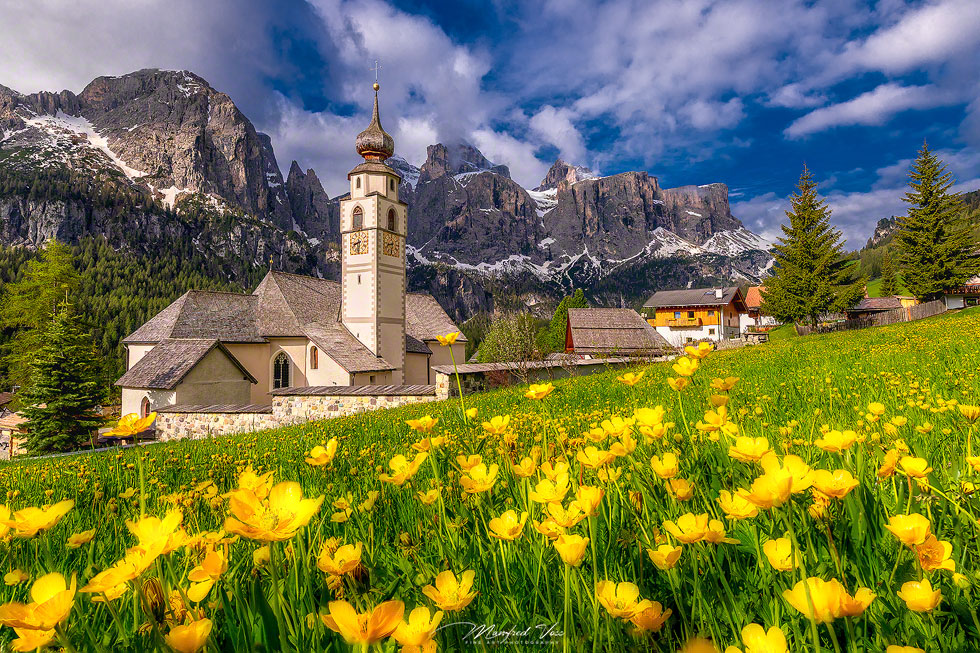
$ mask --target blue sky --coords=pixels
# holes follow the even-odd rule
[[[478,146],[491,160],[509,165],[516,180],[529,187],[536,185],[557,156],[606,174],[645,169],[667,186],[720,181],[730,186],[733,213],[755,231],[774,236],[804,162],[811,168],[851,246],[861,245],[878,218],[903,212],[901,194],[909,162],[924,139],[945,158],[963,190],[980,188],[980,1],[735,0],[493,1],[208,0],[64,2],[0,0],[0,60],[17,62],[0,73],[0,82],[21,91],[80,89],[95,76],[151,67],[193,70],[230,95],[260,130],[270,133],[284,172],[292,159],[315,170],[332,194],[343,190],[346,172],[356,163],[351,141],[368,121],[373,60],[382,60],[382,118],[401,155],[419,165],[429,143],[465,139]]]

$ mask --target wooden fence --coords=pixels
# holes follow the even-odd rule
[[[880,326],[922,319],[943,313],[947,310],[944,300],[940,299],[906,308],[902,308],[876,314],[868,317],[845,320],[828,324],[813,326],[796,325],[797,335],[807,335]]]

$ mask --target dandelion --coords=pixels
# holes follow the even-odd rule
[[[442,610],[448,612],[454,612],[462,610],[470,604],[477,594],[475,591],[471,591],[475,576],[475,570],[463,571],[459,581],[451,570],[441,572],[436,578],[434,585],[426,585],[423,589],[423,594],[431,600]]]

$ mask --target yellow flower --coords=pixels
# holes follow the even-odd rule
[[[472,420],[477,418],[478,412],[478,408],[472,407],[465,410],[465,415],[467,419]]]
[[[696,515],[692,513],[686,513],[678,518],[676,522],[672,521],[666,521],[663,525],[665,529],[673,535],[675,539],[685,544],[691,544],[702,540],[705,536],[707,532],[710,518],[708,514],[702,514]]]
[[[629,372],[617,377],[617,381],[631,387],[638,383],[645,375],[645,371],[642,371],[636,374]]]
[[[418,492],[417,495],[420,501],[425,505],[431,505],[439,499],[440,493],[440,489],[432,489],[425,492]]]
[[[668,378],[667,381],[668,385],[674,390],[678,392],[682,391],[690,383],[690,379],[682,377],[678,378]]]
[[[859,481],[853,478],[849,471],[841,469],[833,471],[823,470],[818,470],[814,473],[813,480],[813,486],[818,490],[827,496],[839,499],[843,499],[848,493],[859,485]]]
[[[416,474],[422,463],[428,458],[428,452],[419,452],[411,462],[403,455],[399,454],[393,457],[389,462],[389,466],[393,473],[379,475],[380,480],[391,483],[398,486],[402,485]]]
[[[652,409],[646,407],[635,409],[633,417],[641,426],[654,427],[662,424],[665,411],[660,405]]]
[[[685,353],[692,358],[700,360],[705,358],[713,351],[714,347],[713,343],[701,342],[694,346],[689,345],[685,347]]]
[[[679,501],[685,501],[689,500],[693,497],[694,487],[686,479],[678,478],[672,478],[667,481],[666,486],[668,493],[674,498]]]
[[[770,627],[768,631],[761,625],[752,623],[746,626],[741,631],[741,638],[745,648],[745,653],[788,653],[786,638],[782,630],[777,626]]]
[[[919,560],[921,568],[928,571],[940,569],[955,572],[955,561],[951,560],[952,547],[951,543],[938,540],[934,535],[930,534],[923,543],[913,547]]]
[[[154,411],[142,419],[138,413],[131,413],[124,416],[119,420],[115,427],[108,432],[107,435],[124,437],[136,435],[145,431],[152,425],[156,418],[156,414]]]
[[[326,544],[322,547],[317,560],[317,568],[330,575],[339,576],[353,572],[361,565],[362,543],[358,542],[355,547],[348,543],[333,550]]]
[[[494,416],[487,422],[483,422],[482,427],[487,433],[498,435],[502,434],[508,430],[511,417],[507,414],[502,416]]]
[[[554,385],[550,383],[538,384],[530,384],[530,385],[524,396],[529,399],[539,400],[545,398],[555,390]]]
[[[649,600],[639,598],[639,589],[634,583],[628,582],[615,583],[604,579],[596,584],[595,593],[599,602],[612,617],[628,620],[634,616],[652,605]]]
[[[853,597],[842,588],[841,593],[841,602],[838,615],[846,617],[860,616],[867,608],[876,596],[869,588],[859,588]]]
[[[586,516],[594,516],[603,497],[605,492],[603,488],[581,485],[576,489],[576,498],[573,504],[579,508]]]
[[[883,415],[885,411],[885,406],[881,403],[873,402],[868,404],[867,408],[869,413],[877,417],[879,417]]]
[[[482,462],[482,456],[475,454],[469,456],[459,455],[455,458],[457,463],[463,472],[467,472],[478,465]]]
[[[738,377],[728,377],[724,378],[715,378],[710,382],[710,387],[721,392],[725,392],[729,391],[738,383],[739,379]]]
[[[475,570],[464,571],[459,582],[451,569],[440,573],[435,580],[435,585],[426,585],[423,589],[423,594],[431,600],[442,610],[449,612],[460,611],[470,604],[475,597],[477,593],[471,590],[475,576]]]
[[[550,540],[554,540],[565,531],[555,521],[549,517],[549,518],[543,521],[544,522],[533,521],[534,528],[541,534]]]
[[[975,422],[980,420],[980,405],[969,405],[959,404],[958,407],[959,411],[964,418],[971,422]]]
[[[138,538],[139,546],[150,553],[165,555],[175,550],[184,544],[187,538],[186,533],[179,527],[183,517],[182,513],[178,510],[169,510],[162,519],[154,516],[144,517],[135,522],[127,520],[126,525],[130,532]]]
[[[564,529],[571,528],[578,524],[585,516],[573,500],[567,509],[559,502],[548,503],[547,507],[548,513],[553,521]]]
[[[22,570],[18,568],[7,573],[4,577],[4,581],[7,586],[11,586],[20,584],[29,580],[30,576]]]
[[[15,633],[19,637],[11,642],[11,650],[21,652],[28,652],[42,649],[54,640],[56,633],[54,630],[36,630],[15,628]]]
[[[887,529],[906,546],[911,547],[924,543],[931,531],[931,526],[929,521],[923,516],[916,513],[908,515],[896,515],[890,518],[888,524],[884,526]]]
[[[228,563],[223,554],[215,550],[209,550],[200,564],[189,572],[188,579],[193,583],[187,591],[188,598],[192,601],[198,603],[206,598],[214,584],[228,568]]]
[[[779,469],[764,474],[753,481],[750,491],[744,494],[745,498],[759,508],[766,509],[780,506],[788,500],[792,492],[793,484],[793,479],[787,471]]]
[[[709,397],[709,402],[716,407],[727,406],[730,399],[729,395],[713,394]]]
[[[703,539],[703,541],[715,544],[724,543],[729,543],[731,544],[738,543],[738,540],[725,537],[725,527],[723,522],[712,518],[709,523]]]
[[[475,494],[484,492],[492,489],[496,481],[498,474],[498,464],[493,464],[488,468],[485,464],[481,463],[471,469],[465,474],[460,477],[460,483],[468,494]]]
[[[894,473],[899,459],[901,455],[897,449],[891,449],[886,453],[881,466],[877,472],[877,476],[882,479],[891,477]]]
[[[561,533],[553,544],[565,564],[575,567],[581,564],[588,546],[590,539],[578,535]]]
[[[651,632],[656,633],[662,628],[666,620],[671,616],[672,612],[670,609],[664,610],[662,605],[656,601],[652,601],[642,610],[637,612],[634,616],[630,618],[630,622],[636,627],[636,631],[643,632]]]
[[[229,504],[229,509],[232,515],[226,518],[223,528],[228,532],[237,534],[247,538],[266,542],[290,540],[320,509],[324,496],[304,499],[301,486],[296,482],[282,482],[272,487],[267,499],[261,501],[251,490],[239,490],[232,493]]]
[[[931,433],[934,427],[932,423],[927,421],[920,425],[915,426],[915,430],[919,433],[925,435]]]
[[[413,430],[421,432],[428,432],[432,430],[438,422],[438,418],[432,418],[429,414],[417,419],[406,420],[406,424]]]
[[[407,619],[399,623],[391,635],[400,646],[401,644],[403,653],[418,653],[424,651],[435,651],[435,642],[433,638],[443,617],[443,611],[437,611],[430,616],[429,608],[420,606],[411,611]]]
[[[801,553],[798,549],[793,556],[792,543],[790,539],[784,537],[766,541],[763,546],[763,551],[772,567],[779,571],[791,571],[799,566],[801,561]]]
[[[519,477],[526,478],[532,476],[536,470],[536,465],[533,459],[529,457],[524,457],[520,462],[520,463],[512,465],[512,470],[515,475]]]
[[[699,362],[697,358],[682,357],[673,364],[672,368],[677,375],[681,377],[690,377],[695,373],[699,366]]]
[[[678,650],[678,653],[719,653],[719,649],[708,639],[699,636],[688,639],[682,648]]]
[[[329,614],[321,614],[320,616],[324,624],[333,631],[338,633],[350,644],[374,644],[391,635],[395,630],[404,615],[404,604],[400,601],[389,601],[381,603],[369,612],[359,613],[346,601],[331,601],[329,605]]]
[[[886,649],[886,653],[925,653],[927,652],[923,649],[911,646],[889,645]]]
[[[837,430],[830,430],[823,434],[823,438],[817,439],[813,444],[825,451],[833,453],[840,453],[850,448],[857,440],[857,433],[852,430],[846,430],[842,432]]]
[[[443,335],[437,335],[437,339],[441,347],[442,346],[447,346],[455,344],[456,340],[460,336],[460,332],[457,331]]]
[[[541,480],[529,494],[530,500],[540,503],[562,502],[570,488],[568,474],[562,474],[557,477],[557,482],[547,479]]]
[[[310,451],[310,456],[305,459],[307,463],[313,466],[323,466],[332,462],[335,456],[338,444],[337,438],[335,437],[329,440],[326,447],[317,445]]]
[[[683,550],[681,546],[674,547],[664,544],[658,546],[656,550],[652,549],[647,549],[648,555],[653,563],[660,569],[665,571],[674,567],[678,562]]]
[[[502,540],[511,541],[519,537],[522,533],[528,516],[528,512],[522,512],[519,517],[514,510],[508,510],[499,516],[491,519],[488,524],[491,536]]]
[[[45,508],[28,507],[15,512],[4,521],[4,525],[13,531],[14,536],[21,538],[30,538],[35,536],[39,531],[51,529],[58,524],[67,512],[73,508],[74,501],[66,500]]]
[[[909,609],[916,612],[930,612],[938,606],[942,599],[941,590],[933,590],[929,579],[924,579],[921,581],[910,581],[903,584],[901,589],[897,594],[906,604]]]
[[[252,553],[253,566],[257,568],[265,565],[269,563],[271,559],[271,552],[270,547],[267,545],[255,549]]]
[[[842,593],[844,593],[844,589],[836,579],[825,581],[816,577],[810,577],[795,584],[792,590],[785,590],[782,595],[795,609],[805,616],[810,617],[820,623],[828,623],[834,620],[839,614]],[[810,601],[812,601],[812,611],[807,596],[807,590],[809,590]]]
[[[557,482],[559,478],[563,475],[567,478],[569,470],[569,464],[563,460],[559,460],[554,462],[547,461],[540,466],[541,471],[549,479]]]
[[[594,446],[590,446],[579,452],[576,458],[583,466],[592,470],[607,464],[616,458],[615,454],[604,450],[600,450]]]
[[[74,549],[80,548],[84,544],[90,542],[93,538],[95,534],[95,529],[91,529],[89,530],[70,535],[67,542],[67,548]]]
[[[758,462],[763,456],[771,451],[768,441],[765,437],[759,437],[755,438],[742,436],[737,438],[734,445],[729,447],[728,455],[737,460],[744,462]]]
[[[0,606],[0,624],[14,628],[46,631],[51,630],[67,619],[72,609],[76,588],[76,578],[73,574],[69,587],[61,573],[53,572],[40,577],[33,584],[30,591],[31,603],[27,604],[12,602]]]
[[[675,477],[679,471],[679,462],[677,457],[674,453],[668,452],[663,454],[663,457],[653,456],[650,461],[651,467],[656,474],[662,479],[666,480]]]
[[[933,470],[925,459],[916,457],[906,456],[901,458],[900,465],[905,473],[909,476],[915,478],[924,478]]]
[[[745,491],[741,490],[733,494],[724,490],[719,493],[719,505],[729,519],[746,519],[755,517],[759,514],[756,506],[745,497]]]
[[[971,466],[976,473],[980,473],[980,456],[967,456],[965,459],[967,463]]]

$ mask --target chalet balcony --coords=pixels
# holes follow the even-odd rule
[[[671,328],[699,328],[704,325],[702,318],[672,318],[667,320],[667,326]]]

